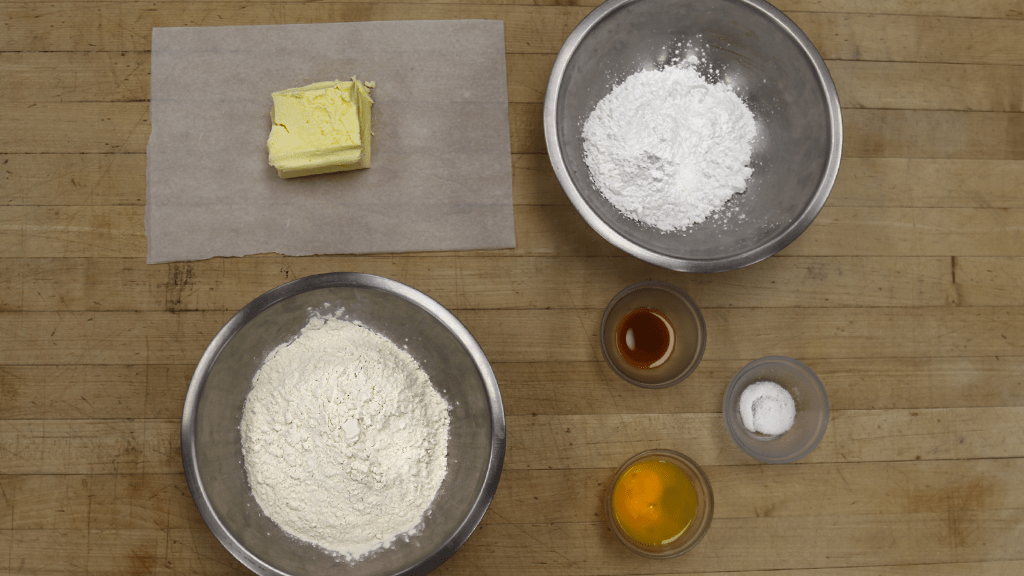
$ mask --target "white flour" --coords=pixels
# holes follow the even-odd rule
[[[287,532],[352,560],[391,543],[400,535],[416,530],[447,472],[449,407],[413,358],[389,340],[361,326],[340,319],[316,317],[292,341],[273,350],[253,380],[253,387],[246,400],[240,427],[245,467],[254,497],[266,515]]]
[[[709,84],[691,66],[697,60],[691,59],[682,66],[672,66],[659,70],[645,70],[629,76],[598,103],[585,122],[583,129],[585,159],[596,187],[610,203],[628,217],[664,231],[681,230],[703,221],[720,208],[735,194],[744,191],[750,174],[751,143],[756,133],[754,117],[743,101],[724,84]]]

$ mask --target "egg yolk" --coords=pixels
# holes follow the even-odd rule
[[[668,462],[652,460],[639,462],[630,466],[614,485],[612,497],[612,510],[616,521],[628,537],[641,544],[652,546],[660,546],[668,544],[679,538],[689,527],[695,518],[697,506],[697,493],[687,474],[679,467]]]

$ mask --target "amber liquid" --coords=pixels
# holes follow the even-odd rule
[[[643,369],[654,368],[663,364],[667,361],[675,346],[676,331],[667,316],[654,308],[640,307],[628,313],[619,323],[616,335],[618,349],[623,358],[632,366]]]

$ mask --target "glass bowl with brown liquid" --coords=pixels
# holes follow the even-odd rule
[[[690,296],[672,284],[651,281],[639,283],[626,288],[613,298],[606,309],[602,319],[601,332],[602,351],[611,369],[626,381],[645,388],[664,388],[682,381],[696,369],[703,355],[706,343],[706,326],[700,309]]]

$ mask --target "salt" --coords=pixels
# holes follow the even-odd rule
[[[780,435],[786,432],[792,427],[795,420],[796,410],[794,399],[788,391],[777,383],[769,381],[760,381],[746,387],[740,395],[740,413],[743,424],[750,432],[757,432],[772,436]]]

